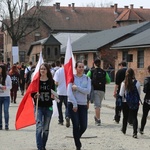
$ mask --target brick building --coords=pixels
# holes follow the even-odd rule
[[[38,29],[27,36],[21,39],[18,44],[19,48],[19,58],[20,62],[28,62],[29,58],[27,55],[27,53],[29,50],[31,43],[32,43],[38,40],[46,38],[51,34],[55,34],[61,32],[83,33],[89,33],[101,31],[108,29],[119,27],[142,22],[150,20],[150,15],[147,15],[150,13],[150,9],[145,9],[142,7],[138,8],[134,8],[134,5],[130,5],[130,7],[125,6],[124,8],[118,8],[118,5],[116,4],[106,8],[100,7],[76,7],[74,3],[70,4],[67,6],[61,6],[60,3],[57,3],[52,6],[39,6],[39,2],[37,0],[37,4],[29,10],[26,12],[30,11],[30,13],[33,13],[36,9],[40,10],[41,14],[39,20],[40,25]],[[3,59],[7,60],[6,55],[12,62],[11,43],[6,30],[5,38],[4,53],[5,58]],[[89,56],[87,59],[91,59],[94,58]],[[79,54],[78,57],[80,57]],[[27,8],[27,3],[26,6]]]

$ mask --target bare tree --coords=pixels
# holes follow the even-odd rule
[[[98,4],[97,5],[97,6],[102,7],[110,7],[111,4],[112,6],[113,2],[111,1],[109,2],[102,2]],[[88,4],[87,3],[86,7],[96,7],[96,3],[94,2],[92,2]]]
[[[40,7],[43,3],[47,1],[48,0],[41,0],[42,2],[37,1],[33,0],[0,0],[0,21],[2,24],[2,26],[3,30],[7,30],[7,31],[10,36],[12,40],[12,46],[17,46],[20,39],[26,36],[39,28],[40,16],[41,12],[40,11]],[[31,8],[28,10],[27,12],[27,8]],[[35,5],[36,2],[36,7]]]

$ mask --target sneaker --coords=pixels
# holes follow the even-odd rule
[[[122,128],[121,131],[123,134],[126,134],[126,130],[125,132]]]
[[[66,126],[67,128],[70,127],[70,118],[68,117],[66,117]]]
[[[133,134],[133,138],[137,138],[137,134]]]
[[[140,129],[139,128],[139,133],[142,134],[144,134],[144,132]]]
[[[101,125],[101,120],[96,118],[94,115],[95,123],[98,127],[99,126]]]
[[[5,127],[5,130],[8,131],[10,129],[7,127]]]
[[[63,125],[63,122],[58,122],[59,125]]]

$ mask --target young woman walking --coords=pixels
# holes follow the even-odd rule
[[[87,127],[87,121],[88,117],[87,112],[88,109],[87,104],[87,94],[89,94],[91,89],[91,82],[90,78],[85,75],[84,72],[84,65],[82,62],[78,61],[75,66],[76,71],[77,71],[76,75],[74,75],[74,83],[71,85],[69,84],[67,92],[68,100],[68,110],[73,126],[73,135],[75,143],[76,149],[76,150],[80,150],[82,145],[80,139],[83,133],[86,131]]]
[[[122,108],[123,112],[123,116],[122,131],[125,135],[126,131],[127,125],[129,114],[132,119],[133,123],[133,137],[136,138],[137,138],[137,134],[138,124],[137,116],[139,107],[139,103],[138,101],[136,105],[135,103],[135,107],[131,107],[129,104],[128,102],[127,104],[127,100],[128,99],[124,98],[125,97],[127,96],[127,92],[131,92],[133,91],[135,86],[136,86],[137,90],[136,89],[138,95],[140,95],[140,90],[141,92],[140,86],[140,82],[135,79],[135,74],[133,69],[132,68],[128,68],[126,72],[125,79],[121,84],[121,88],[120,89],[119,95],[123,97],[123,100]],[[134,95],[134,92],[133,93]]]
[[[16,65],[13,65],[9,72],[9,74],[11,78],[12,82],[11,95],[11,103],[14,103],[12,102],[16,103],[17,93],[19,85],[20,75],[18,69]]]
[[[9,112],[10,96],[10,90],[12,86],[11,79],[9,75],[7,75],[6,68],[4,65],[0,65],[0,130],[4,129],[3,128],[3,124],[2,119],[3,119],[2,114],[2,106],[4,106],[3,109],[4,107],[4,112],[5,126],[5,130],[8,130],[9,128]]]
[[[40,75],[40,80],[39,89],[39,93],[34,93],[30,95],[34,98],[35,108],[37,104],[37,97],[38,99],[38,107],[37,111],[36,126],[36,142],[38,150],[47,150],[45,149],[48,138],[49,133],[49,129],[51,118],[53,112],[52,107],[52,98],[54,98],[52,94],[51,93],[51,89],[55,90],[54,82],[51,75],[49,67],[47,63],[43,63],[40,67],[40,71],[39,69]]]

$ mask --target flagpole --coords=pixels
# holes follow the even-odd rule
[[[39,92],[37,93],[36,106],[36,111],[35,118],[37,121],[38,109],[38,104],[39,96]]]

